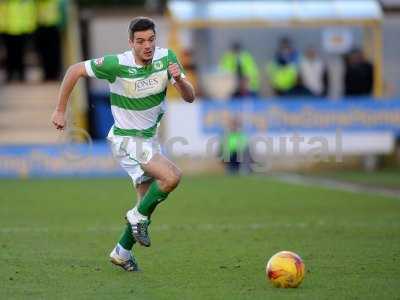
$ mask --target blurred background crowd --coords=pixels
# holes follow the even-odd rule
[[[202,35],[200,40],[213,39],[212,35],[220,35],[221,40],[217,44],[198,47],[197,42],[189,43],[185,32],[186,42],[181,52],[181,59],[189,73],[193,73],[195,83],[200,95],[209,96],[206,81],[202,76],[208,76],[214,65],[219,65],[219,70],[235,75],[231,98],[250,97],[291,96],[314,97],[373,96],[374,66],[371,60],[371,45],[361,45],[372,41],[362,37],[364,27],[361,22],[353,28],[348,26],[332,32],[332,28],[323,25],[310,29],[299,27],[259,29],[257,25],[253,30],[251,25],[222,31],[231,31],[226,35],[211,28],[202,29],[197,27],[189,35],[193,38]],[[65,0],[0,0],[0,58],[1,78],[4,83],[24,82],[57,81],[69,63],[62,55],[62,50],[65,46],[65,35],[69,3]],[[137,14],[137,10],[163,18],[167,10],[167,1],[77,1],[79,26],[82,26],[80,39],[91,38],[89,30],[95,26],[94,22],[105,22],[120,18],[128,18]],[[390,38],[395,35],[398,24],[395,5],[387,8],[390,20],[383,24],[386,43],[393,42],[393,48],[386,48],[383,62],[388,69],[385,78],[383,96],[393,96],[398,94],[398,79],[391,76],[400,77],[396,71],[398,64],[394,59],[394,48],[399,47],[397,41]],[[83,59],[88,59],[91,53],[89,49],[95,46],[88,40],[82,40]],[[126,49],[125,39],[114,48],[116,52]],[[121,6],[133,7],[125,14],[121,13]],[[110,29],[104,33],[105,37],[113,34]],[[117,14],[112,18],[112,10]],[[218,62],[214,59],[217,54]],[[208,59],[203,58],[208,54]]]
[[[394,0],[326,1],[267,0],[263,1],[226,1],[108,0],[0,0],[0,141],[1,145],[58,144],[68,140],[80,142],[90,139],[103,141],[112,122],[108,100],[107,83],[93,80],[82,81],[73,94],[69,115],[71,129],[62,138],[54,133],[49,123],[49,117],[55,105],[59,85],[66,68],[73,63],[127,50],[127,27],[133,16],[144,15],[152,17],[157,23],[158,44],[163,47],[170,47],[177,52],[189,78],[196,87],[199,102],[224,104],[227,111],[236,111],[229,103],[264,103],[268,111],[270,103],[282,102],[281,108],[289,112],[295,109],[289,105],[296,103],[303,108],[316,107],[322,102],[335,105],[337,110],[346,109],[340,104],[347,102],[369,110],[373,102],[378,103],[377,109],[387,109],[389,103],[397,103],[400,93],[400,39],[400,2]],[[392,135],[386,150],[370,150],[372,154],[397,155],[398,142],[397,120],[388,124],[378,124],[369,130],[384,129]],[[172,128],[177,94],[171,88],[168,94],[168,103],[172,111],[166,122],[165,137]],[[223,130],[247,128],[246,120],[233,113]],[[198,141],[193,142],[195,149],[207,133],[207,123],[198,122]],[[376,145],[382,143],[371,135],[365,139]],[[349,128],[360,130],[357,119]],[[205,108],[199,106],[197,114],[203,115]],[[397,113],[397,104],[387,111]],[[270,115],[258,123],[270,122]],[[249,137],[255,133],[243,129]],[[217,129],[213,134],[222,134]],[[185,118],[177,117],[183,123]]]
[[[289,37],[281,37],[278,42],[277,49],[273,57],[265,66],[265,73],[267,77],[267,81],[274,95],[287,98],[300,97],[326,97],[328,94],[329,82],[329,75],[326,63],[315,46],[309,46],[302,52],[297,50],[292,41]],[[258,65],[251,53],[245,50],[239,42],[232,43],[230,51],[224,54],[220,62],[221,69],[234,74],[237,76],[237,84],[232,95],[232,99],[235,99],[248,96],[255,97],[260,97],[260,73],[264,69]],[[343,55],[343,61],[344,69],[342,81],[344,89],[343,96],[371,96],[373,89],[373,67],[371,63],[365,56],[362,50],[356,47]]]
[[[14,1],[2,0],[0,3],[0,32],[3,46],[1,50],[2,66],[5,71],[5,81],[8,83],[15,81],[23,82],[27,80],[26,75],[26,70],[27,66],[36,65],[41,69],[41,79],[45,81],[55,80],[59,80],[63,66],[61,58],[61,32],[65,19],[65,2],[57,0]]]

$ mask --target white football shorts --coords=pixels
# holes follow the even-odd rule
[[[111,147],[114,158],[118,161],[121,166],[129,175],[132,179],[135,186],[152,178],[145,173],[140,164],[145,164],[149,162],[154,155],[161,152],[161,147],[157,138],[157,134],[151,138],[134,137],[114,135],[112,127],[107,137],[107,139]]]

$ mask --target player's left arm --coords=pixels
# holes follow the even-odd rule
[[[171,63],[168,67],[168,71],[170,75],[173,80],[173,84],[183,99],[185,101],[191,103],[195,100],[195,92],[193,87],[191,84],[185,77],[181,70],[181,68],[178,63]]]

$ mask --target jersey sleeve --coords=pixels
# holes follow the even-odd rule
[[[183,67],[179,61],[178,60],[175,53],[170,49],[168,49],[168,64],[172,63],[176,63],[179,65],[181,72],[181,78],[185,78],[185,72]],[[171,84],[175,84],[175,81],[169,73],[168,74],[168,79],[170,80]]]
[[[110,55],[99,58],[85,61],[85,68],[88,76],[100,79],[104,79],[110,82],[114,82],[116,78],[117,71],[118,65],[118,56]]]

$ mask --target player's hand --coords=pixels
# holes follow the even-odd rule
[[[168,71],[169,73],[175,81],[179,81],[181,78],[181,71],[179,65],[176,63],[170,63],[168,67]]]
[[[55,110],[52,115],[51,119],[52,123],[58,131],[59,130],[64,130],[66,125],[66,122],[65,113],[57,110]]]

